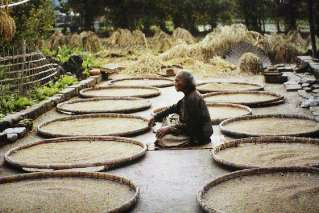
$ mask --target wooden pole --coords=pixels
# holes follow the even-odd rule
[[[308,7],[309,19],[310,33],[311,37],[312,51],[312,55],[313,57],[317,57],[318,56],[317,53],[316,41],[315,32],[315,19],[314,12],[315,4],[313,0],[308,0]]]

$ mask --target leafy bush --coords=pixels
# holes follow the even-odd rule
[[[20,96],[15,94],[11,94],[9,89],[3,86],[1,91],[0,98],[0,119],[5,116],[5,114],[22,110],[29,106],[30,106],[34,103],[44,100],[49,97],[53,96],[61,90],[77,82],[76,78],[72,76],[62,76],[59,80],[53,83],[53,82],[47,85],[38,87],[32,92],[31,92],[29,96]]]
[[[67,87],[68,86],[72,85],[77,82],[77,79],[75,77],[71,76],[62,76],[59,80],[54,83],[50,83],[50,84],[40,87],[39,87],[33,92],[32,97],[35,100],[40,101],[52,96],[59,92],[61,90]]]

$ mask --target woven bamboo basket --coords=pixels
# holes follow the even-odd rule
[[[265,115],[258,115],[246,116],[229,119],[224,121],[219,125],[221,130],[223,134],[233,137],[238,138],[249,137],[270,136],[287,136],[306,137],[310,137],[317,136],[319,132],[319,125],[313,130],[307,132],[285,133],[280,133],[277,135],[266,135],[255,133],[247,133],[230,129],[226,127],[227,125],[232,123],[237,122],[248,120],[262,119],[267,118],[291,119],[306,120],[306,121],[317,122],[314,118],[307,116],[292,114],[269,114]]]
[[[297,137],[277,136],[266,136],[264,137],[253,137],[241,139],[233,140],[223,144],[216,146],[212,151],[212,156],[214,161],[219,164],[228,168],[233,169],[245,169],[258,168],[263,167],[256,164],[255,165],[251,165],[243,164],[227,160],[226,160],[218,155],[218,153],[219,153],[230,148],[235,148],[243,144],[268,144],[275,143],[290,144],[294,143],[305,144],[311,144],[319,146],[319,141],[318,139],[306,138]],[[302,165],[303,166],[314,167],[318,167],[319,165],[319,160],[318,158],[318,162],[314,164],[310,164]],[[291,166],[298,166],[296,165],[288,165]],[[275,164],[274,167],[276,166]]]
[[[249,91],[247,92],[216,92],[210,93],[203,95],[203,97],[207,103],[230,103],[244,105],[251,107],[263,107],[276,105],[281,104],[285,102],[285,100],[283,96],[275,93],[262,91]],[[221,96],[234,95],[232,94],[236,94],[251,95],[249,94],[256,95],[262,95],[270,96],[274,97],[269,100],[261,101],[252,101],[248,102],[242,101],[229,101],[225,102],[215,101],[211,101],[207,100],[207,98],[217,96]]]
[[[204,212],[213,213],[224,213],[222,210],[218,209],[212,205],[207,205],[205,201],[205,197],[209,190],[211,190],[215,187],[226,182],[231,181],[238,179],[240,179],[247,176],[262,175],[267,174],[278,174],[278,176],[282,176],[283,174],[296,173],[307,173],[312,174],[319,175],[319,169],[315,168],[307,167],[272,167],[270,168],[263,168],[247,169],[239,171],[233,172],[229,174],[219,177],[212,181],[208,183],[198,192],[197,196],[197,200],[200,206]]]
[[[147,149],[146,145],[138,141],[126,138],[107,136],[103,137],[74,137],[60,138],[44,140],[17,147],[10,150],[5,154],[5,161],[11,165],[15,167],[20,169],[24,168],[41,169],[48,169],[59,170],[79,168],[96,167],[101,167],[104,169],[108,169],[128,164],[142,157],[146,154]],[[29,163],[16,161],[12,156],[14,154],[22,150],[32,147],[44,144],[53,143],[78,142],[81,141],[102,141],[106,143],[112,141],[118,142],[119,143],[123,143],[134,144],[141,147],[141,150],[137,153],[128,157],[102,161],[100,162],[77,163],[69,164],[71,163],[61,164],[45,164],[47,165],[39,164],[35,164],[37,163],[31,164]],[[73,145],[76,146],[76,144]]]
[[[146,83],[147,85],[148,86],[160,88],[169,87],[174,85],[174,81],[172,79],[160,77],[133,77],[131,78],[123,78],[110,81],[110,84],[113,85],[126,85],[122,82],[124,81],[145,81],[147,82],[148,80],[153,81],[160,81],[163,83],[152,83],[150,84]],[[138,86],[146,86],[145,84],[143,85],[135,85]],[[144,84],[142,82],[140,83]],[[167,82],[164,82],[165,81]],[[128,85],[129,87],[129,84]]]
[[[150,129],[147,124],[148,124],[148,120],[142,117],[138,116],[131,115],[125,114],[114,114],[111,113],[107,114],[93,114],[77,115],[73,115],[73,116],[56,119],[40,124],[37,129],[38,134],[45,137],[55,138],[58,137],[65,137],[86,136],[98,136],[96,137],[103,136],[133,136],[141,134],[146,132],[150,130]],[[126,131],[120,131],[116,133],[109,135],[111,134],[91,135],[74,135],[66,134],[62,132],[58,134],[47,131],[42,128],[54,122],[67,121],[78,121],[81,119],[85,119],[87,118],[120,118],[135,119],[140,120],[145,122],[145,127],[140,128],[136,128],[136,130]]]
[[[123,177],[113,175],[105,173],[101,173],[77,172],[63,172],[59,171],[57,172],[40,172],[29,174],[23,174],[11,176],[3,177],[0,178],[0,185],[3,184],[12,183],[31,180],[36,181],[36,180],[52,178],[57,178],[62,180],[64,178],[79,178],[96,179],[100,180],[111,181],[128,186],[134,193],[133,197],[125,202],[120,206],[111,210],[106,211],[110,213],[126,212],[134,207],[138,200],[140,191],[138,187],[132,182],[130,180]],[[66,208],[66,212],[68,211]],[[1,211],[1,206],[0,209]]]
[[[252,114],[252,110],[248,107],[243,105],[236,104],[218,103],[210,103],[212,104],[207,104],[208,108],[213,107],[224,107],[235,108],[240,109],[246,111],[246,113],[241,116],[250,115]],[[222,119],[218,118],[214,118],[211,116],[212,123],[213,125],[217,125],[223,121],[230,118],[224,118]],[[162,107],[153,110],[153,115],[162,111],[168,108],[166,107]]]
[[[125,97],[107,97],[103,98],[91,98],[87,99],[73,100],[61,103],[57,105],[57,111],[62,113],[71,114],[81,114],[102,113],[131,113],[145,110],[151,107],[151,105],[150,101],[141,98]],[[65,105],[70,105],[78,103],[86,103],[103,101],[105,100],[114,100],[115,102],[118,100],[136,101],[140,100],[146,103],[144,103],[139,106],[126,105],[125,108],[121,109],[107,110],[108,109],[98,110],[93,110],[89,109],[85,110],[69,109]]]
[[[264,86],[257,84],[241,82],[227,82],[219,81],[221,82],[215,81],[210,81],[212,82],[207,82],[201,83],[197,85],[197,90],[201,93],[221,92],[225,92],[242,91],[255,91],[264,90]],[[231,86],[228,88],[223,89],[215,88],[205,88],[204,86],[211,84],[213,83],[214,84],[228,84],[233,85],[239,87],[236,89],[232,89],[230,88]],[[251,87],[249,88],[238,88],[241,86],[246,87]]]
[[[97,91],[111,89],[139,89],[153,91],[150,93],[141,94],[131,95],[124,95],[120,97],[130,97],[145,98],[149,98],[159,96],[161,93],[159,89],[154,87],[133,86],[107,86],[105,87],[100,87],[84,89],[79,92],[80,96],[86,98],[108,97],[117,97],[119,96],[111,95],[95,95],[85,94],[89,91]]]

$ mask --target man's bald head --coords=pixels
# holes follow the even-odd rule
[[[177,91],[190,92],[196,89],[196,84],[193,76],[190,72],[186,71],[181,71],[177,73],[175,80],[175,86]]]

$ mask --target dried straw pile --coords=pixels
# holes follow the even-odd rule
[[[107,39],[106,43],[109,45],[113,46],[124,47],[141,46],[148,47],[148,44],[144,33],[139,30],[136,30],[132,32],[130,30],[126,29],[119,29],[115,31],[114,31],[111,36]]]
[[[80,35],[76,33],[75,33],[71,35],[70,34],[67,38],[67,41],[68,45],[72,48],[82,47],[82,39]]]
[[[14,20],[9,14],[8,9],[0,9],[0,34],[1,38],[5,41],[11,41],[13,38],[15,34],[16,30],[16,25]]]
[[[93,32],[88,32],[87,34],[82,37],[82,41],[83,47],[86,51],[93,51],[95,52],[100,50],[101,48],[101,43],[99,37]]]
[[[274,62],[279,63],[287,63],[294,62],[297,56],[305,53],[310,42],[306,40],[301,37],[300,33],[296,32],[291,32],[286,35],[282,34],[277,34],[265,35],[262,39],[258,40],[256,46],[264,50]]]
[[[163,67],[163,63],[161,59],[157,56],[150,54],[151,53],[147,53],[145,54],[140,56],[138,60],[135,62],[129,65],[124,71],[130,74],[158,74],[161,70],[162,65]]]
[[[248,53],[243,54],[240,59],[240,70],[241,72],[257,74],[262,72],[263,70],[263,64],[260,58],[256,55],[252,53],[248,52]]]
[[[164,32],[160,30],[158,30],[150,40],[151,45],[152,49],[156,50],[156,51],[161,53],[166,51],[175,46],[175,43],[171,37],[171,36]]]
[[[214,56],[220,56],[224,55],[226,51],[236,44],[241,42],[245,42],[253,44],[255,43],[257,38],[260,37],[258,33],[254,32],[249,32],[245,25],[239,24],[235,24],[231,25],[222,26],[220,25],[215,28],[214,31],[206,35],[206,36],[199,44],[203,50],[206,59],[212,58]]]
[[[195,43],[195,39],[190,32],[185,29],[179,27],[174,30],[172,35],[174,39],[178,40],[179,39],[184,41],[188,44],[192,44]]]

